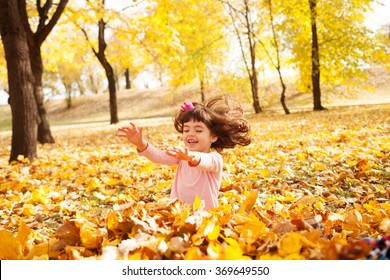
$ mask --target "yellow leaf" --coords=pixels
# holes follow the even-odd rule
[[[108,213],[106,221],[108,231],[109,230],[115,230],[118,226],[119,222],[119,218],[117,213],[115,212],[110,212]]]
[[[287,257],[292,254],[299,254],[302,247],[301,240],[299,233],[286,233],[281,239],[278,244],[278,251],[279,255],[283,257]]]
[[[30,204],[24,204],[23,207],[23,215],[29,217],[35,215],[35,212],[33,206]]]
[[[328,169],[327,166],[321,163],[316,163],[318,162],[314,163],[314,167],[316,171],[324,171]]]
[[[28,241],[29,237],[32,232],[32,230],[23,222],[21,222],[21,224],[18,230],[18,232],[16,238],[16,239],[22,246],[23,247],[25,246],[27,241]]]
[[[240,213],[243,213],[244,211],[248,213],[251,212],[252,209],[256,202],[258,195],[258,190],[251,190],[251,191],[247,196],[246,200],[244,202],[241,206],[239,210]]]
[[[224,238],[225,242],[226,242],[230,245],[237,247],[238,246],[239,248],[239,245],[237,241],[238,240],[236,240],[232,238]]]
[[[65,154],[63,156],[62,154],[61,160],[66,161],[70,159],[70,156],[69,156]]]
[[[98,179],[94,177],[90,179],[87,182],[85,187],[87,192],[90,192],[94,190],[99,189],[102,185],[99,179]]]
[[[80,238],[84,246],[89,249],[93,249],[99,247],[102,241],[102,236],[98,228],[88,223],[83,223],[80,229]]]
[[[251,258],[243,255],[243,252],[239,245],[235,246],[228,244],[225,249],[224,259],[229,260],[246,260],[244,259],[250,260]]]
[[[31,203],[36,204],[40,204],[38,203],[45,204],[46,200],[46,196],[43,190],[39,189],[35,189],[32,193]]]
[[[56,258],[61,253],[58,251],[52,250],[53,245],[57,242],[58,242],[58,240],[54,238],[53,238],[49,240],[49,241],[41,243],[33,247],[25,259],[31,260],[32,259],[43,259]]]
[[[11,232],[5,230],[1,230],[3,231],[0,231],[0,260],[17,260],[21,259],[23,255],[22,252],[22,246],[20,242],[13,236]]]
[[[266,169],[261,169],[259,172],[260,175],[264,178],[269,178],[270,176],[270,174],[268,170]]]
[[[193,205],[193,211],[196,211],[197,210],[202,206],[203,202],[198,195],[196,195]]]
[[[203,254],[201,250],[197,247],[190,247],[187,251],[184,257],[185,260],[199,260],[203,258]]]
[[[217,239],[219,237],[220,231],[220,225],[218,224],[214,225],[214,226],[212,230],[213,231],[211,231],[207,234],[207,238],[212,241]]]
[[[115,186],[119,183],[118,182],[115,178],[110,178],[106,183],[105,181],[106,185],[111,186]]]
[[[140,252],[136,252],[132,254],[129,254],[127,259],[130,260],[143,260],[142,253]]]

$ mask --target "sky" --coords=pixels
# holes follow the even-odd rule
[[[373,12],[368,16],[366,21],[367,25],[370,29],[375,30],[386,24],[388,25],[390,30],[390,0],[382,0],[383,4],[384,5],[381,5],[375,4],[373,8]],[[4,91],[0,90],[0,105],[2,105],[7,104],[8,96]]]

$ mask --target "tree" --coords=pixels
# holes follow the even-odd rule
[[[8,93],[8,84],[7,71],[7,67],[5,57],[4,49],[2,48],[0,48],[0,89],[7,93]]]
[[[80,34],[80,36],[67,36],[65,35],[74,32],[74,24],[65,21],[63,21],[57,25],[56,30],[48,39],[42,47],[42,54],[45,70],[43,79],[44,83],[43,85],[45,89],[49,89],[52,94],[63,95],[65,89],[66,100],[68,109],[72,106],[72,100],[73,96],[82,95],[87,91],[87,76],[84,76],[88,66],[90,66],[96,61],[94,56],[90,52],[89,47]],[[63,88],[57,85],[62,82]],[[99,69],[95,64],[95,70]],[[80,44],[80,39],[82,40]]]
[[[345,0],[314,0],[304,1],[292,0],[287,3],[280,0],[282,8],[281,12],[284,16],[281,20],[279,26],[284,30],[285,42],[283,47],[291,52],[291,58],[290,62],[299,73],[298,88],[300,92],[311,92],[313,96],[314,110],[323,110],[321,102],[322,96],[321,89],[323,88],[346,95],[353,92],[358,87],[363,87],[367,78],[367,66],[372,62],[372,58],[377,47],[377,42],[372,38],[372,34],[365,25],[365,13],[371,9],[370,5],[374,0],[351,1]]]
[[[312,67],[311,72],[312,87],[313,97],[313,110],[325,110],[321,103],[320,72],[320,60],[319,49],[317,29],[317,12],[316,8],[317,4],[317,0],[309,0],[310,12],[311,34],[312,38],[311,49],[311,63]]]
[[[284,110],[285,114],[290,114],[290,112],[286,104],[286,98],[285,94],[287,88],[285,83],[283,77],[281,70],[281,52],[278,40],[278,37],[277,32],[275,26],[275,22],[273,9],[272,0],[266,0],[267,4],[270,18],[270,24],[273,40],[273,44],[272,44],[275,51],[276,61],[276,62],[272,58],[265,46],[260,40],[260,42],[264,47],[271,62],[271,63],[275,68],[277,70],[279,79],[282,89],[280,101]]]
[[[256,114],[260,113],[262,111],[259,100],[258,93],[259,88],[258,81],[258,75],[256,65],[256,49],[257,47],[256,42],[257,42],[256,38],[255,21],[253,18],[252,3],[247,0],[243,0],[238,3],[234,3],[230,0],[226,0],[225,2],[228,8],[228,12],[230,16],[232,25],[235,33],[239,42],[242,56],[250,82],[252,94],[253,103],[253,107]],[[249,60],[247,57],[247,51],[249,51]]]
[[[98,32],[97,48],[93,43],[86,27],[82,26],[78,23],[78,18],[75,19],[74,22],[80,29],[83,33],[87,41],[90,45],[92,51],[102,66],[104,68],[108,84],[109,92],[110,120],[111,125],[119,122],[117,105],[116,86],[114,69],[113,68],[107,57],[106,51],[107,49],[107,44],[105,36],[106,27],[110,19],[115,18],[112,13],[110,18],[110,11],[105,9],[105,0],[101,0],[101,2],[92,3],[92,1],[87,1],[87,10],[89,9],[95,13],[95,18],[86,20],[85,22],[88,23],[92,20],[97,20],[97,34]],[[82,15],[82,11],[73,11],[73,15],[77,17]],[[106,18],[103,17],[107,14]],[[89,15],[85,16],[88,17]]]
[[[67,4],[68,0],[61,0],[55,5],[52,0],[47,0],[42,6],[40,0],[36,0],[36,7],[39,18],[35,33],[29,22],[29,16],[28,14],[26,0],[18,0],[20,14],[27,38],[30,56],[31,66],[34,77],[34,94],[40,119],[38,127],[38,141],[43,144],[46,143],[54,143],[54,139],[51,133],[50,126],[47,117],[46,109],[44,105],[44,100],[42,88],[43,63],[42,62],[41,46],[57,23]]]
[[[10,97],[9,102],[11,107],[12,119],[12,139],[10,161],[18,160],[19,154],[31,160],[37,155],[36,145],[37,143],[37,133],[38,117],[36,104],[34,96],[34,78],[32,72],[27,41],[27,36],[23,26],[20,8],[14,0],[0,0],[0,30],[7,63],[9,92]]]
[[[161,85],[168,84],[172,86],[178,86],[196,84],[199,89],[200,97],[203,102],[206,98],[206,88],[221,67],[223,61],[226,44],[221,17],[224,16],[222,6],[218,2],[211,0],[198,1],[192,0],[177,1],[155,0],[147,9],[144,17],[138,19],[135,23],[136,29],[133,33],[134,42],[138,43],[144,51],[145,62],[153,66]]]

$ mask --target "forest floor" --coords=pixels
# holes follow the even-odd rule
[[[52,126],[56,144],[38,145],[38,158],[31,163],[22,159],[20,163],[8,164],[12,134],[7,130],[0,133],[0,259],[274,259],[365,259],[372,249],[364,239],[390,235],[390,104],[385,88],[382,93],[372,93],[382,97],[365,105],[349,104],[334,107],[328,102],[329,110],[316,112],[301,107],[288,116],[271,108],[262,114],[254,114],[249,111],[247,115],[252,127],[252,143],[246,147],[239,147],[224,151],[224,175],[217,208],[205,211],[198,199],[192,206],[169,200],[169,193],[176,168],[153,164],[137,154],[135,149],[117,136],[117,129],[131,118],[144,127],[147,139],[160,148],[180,144],[180,136],[174,131],[169,114],[161,105],[151,110],[143,109],[139,102],[124,105],[139,111],[140,114],[124,116],[119,124],[111,125],[104,119],[83,117],[83,122],[62,122]],[[155,96],[149,100],[141,92],[129,91],[118,96],[136,94],[145,102],[159,103]],[[82,111],[62,111],[61,115],[74,113],[74,120],[81,119]],[[84,105],[97,111],[98,104],[84,101]],[[172,110],[177,108],[181,101],[172,99]],[[50,115],[55,124],[55,111],[52,105]]]

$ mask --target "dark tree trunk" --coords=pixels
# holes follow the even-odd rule
[[[32,73],[26,34],[21,20],[19,8],[16,1],[10,0],[0,0],[0,30],[5,52],[5,56],[7,64],[9,91],[9,103],[11,107],[12,119],[12,138],[10,162],[18,159],[19,154],[31,160],[37,155],[36,145],[37,143],[37,124],[38,118],[36,104],[34,98],[34,86],[33,88],[34,79]]]
[[[94,51],[95,54],[102,65],[105,71],[108,82],[109,92],[110,114],[110,124],[114,124],[119,122],[117,109],[117,105],[116,88],[114,72],[113,68],[108,61],[105,54],[105,50],[107,46],[105,40],[104,31],[105,33],[105,27],[106,23],[105,23],[102,18],[99,22],[99,32],[98,36],[99,48],[98,52]]]
[[[280,101],[284,110],[285,114],[290,114],[290,112],[285,102],[285,98],[286,86],[284,82],[281,70],[280,56],[279,43],[278,45],[277,34],[274,25],[274,20],[272,8],[272,4],[271,0],[268,0],[268,6],[269,10],[271,27],[274,41],[274,45],[276,53],[277,63],[275,67],[278,73],[280,82],[282,89]],[[271,61],[273,60],[270,57]]]
[[[105,41],[105,30],[106,22],[101,18],[98,23],[98,50],[91,46],[93,52],[103,67],[105,71],[109,89],[110,116],[110,124],[114,124],[119,122],[118,116],[116,91],[115,76],[113,68],[108,61],[105,52],[107,45]],[[89,40],[88,34],[85,29],[81,28],[81,30],[84,34],[88,42]],[[102,0],[103,6],[104,6],[106,0]]]
[[[252,70],[252,75],[250,75],[251,88],[253,101],[253,106],[256,114],[257,114],[263,111],[261,109],[259,100],[258,95],[258,83],[257,74],[256,70],[254,73]],[[254,68],[254,65],[253,66]]]
[[[284,110],[285,114],[290,114],[290,112],[285,102],[285,95],[286,87],[283,81],[281,81],[282,87],[282,91],[280,101]]]
[[[204,91],[204,82],[203,78],[198,79],[200,80],[200,95],[202,99],[202,103],[204,103],[206,101],[206,97]]]
[[[323,110],[326,109],[322,106],[321,101],[320,77],[320,65],[319,50],[317,30],[316,20],[317,14],[316,10],[317,0],[309,0],[311,20],[312,40],[312,56],[311,60],[312,64],[312,80],[313,100],[314,110]]]
[[[240,45],[241,54],[243,59],[251,86],[253,105],[256,114],[262,111],[259,100],[258,95],[258,83],[256,65],[255,67],[256,59],[256,43],[254,39],[253,28],[253,23],[250,18],[250,12],[248,0],[244,0],[243,3],[245,7],[245,11],[241,11],[238,13],[237,11],[229,1],[225,2],[228,4],[230,17],[231,17],[232,23]],[[244,45],[244,41],[241,34],[241,28],[238,27],[235,19],[235,15],[239,17],[239,21],[243,24],[246,29],[245,33],[248,38],[248,43],[250,55],[250,66],[246,54]],[[245,18],[241,19],[241,15]]]
[[[35,81],[34,86],[34,94],[37,105],[37,108],[40,120],[38,127],[38,140],[41,144],[50,143],[54,143],[55,141],[52,135],[49,122],[48,120],[46,108],[44,102],[43,88],[42,84],[43,68],[43,64],[41,54],[40,47],[35,44],[30,44],[29,48],[30,50],[30,57],[32,69]]]
[[[114,124],[119,122],[117,108],[116,86],[113,68],[112,67],[106,59],[105,62],[101,62],[105,70],[106,76],[108,81],[109,93],[110,114],[110,124]]]
[[[251,85],[252,96],[253,100],[253,106],[256,114],[260,113],[262,110],[260,106],[260,104],[258,96],[258,82],[256,64],[256,43],[253,37],[254,37],[252,24],[250,18],[249,19],[250,15],[249,5],[247,1],[244,1],[245,7],[245,19],[246,23],[248,40],[250,53],[251,65],[251,69],[249,71],[249,77]]]
[[[125,88],[127,89],[131,89],[131,85],[130,72],[128,68],[126,68],[125,73],[125,78],[126,84]]]
[[[48,122],[46,109],[44,105],[44,100],[42,88],[42,80],[43,66],[41,54],[41,46],[57,23],[69,0],[60,0],[58,5],[53,5],[53,1],[47,1],[41,6],[41,1],[37,0],[36,4],[39,17],[39,21],[35,33],[32,30],[28,20],[28,16],[26,8],[26,0],[17,0],[19,6],[20,14],[27,37],[30,55],[31,67],[35,78],[34,85],[34,94],[36,101],[40,122],[38,126],[38,141],[43,144],[48,143],[54,143],[54,139],[51,133],[49,122]],[[55,6],[55,10],[53,14],[51,10],[53,6]],[[51,18],[49,20],[49,14],[52,14]]]

